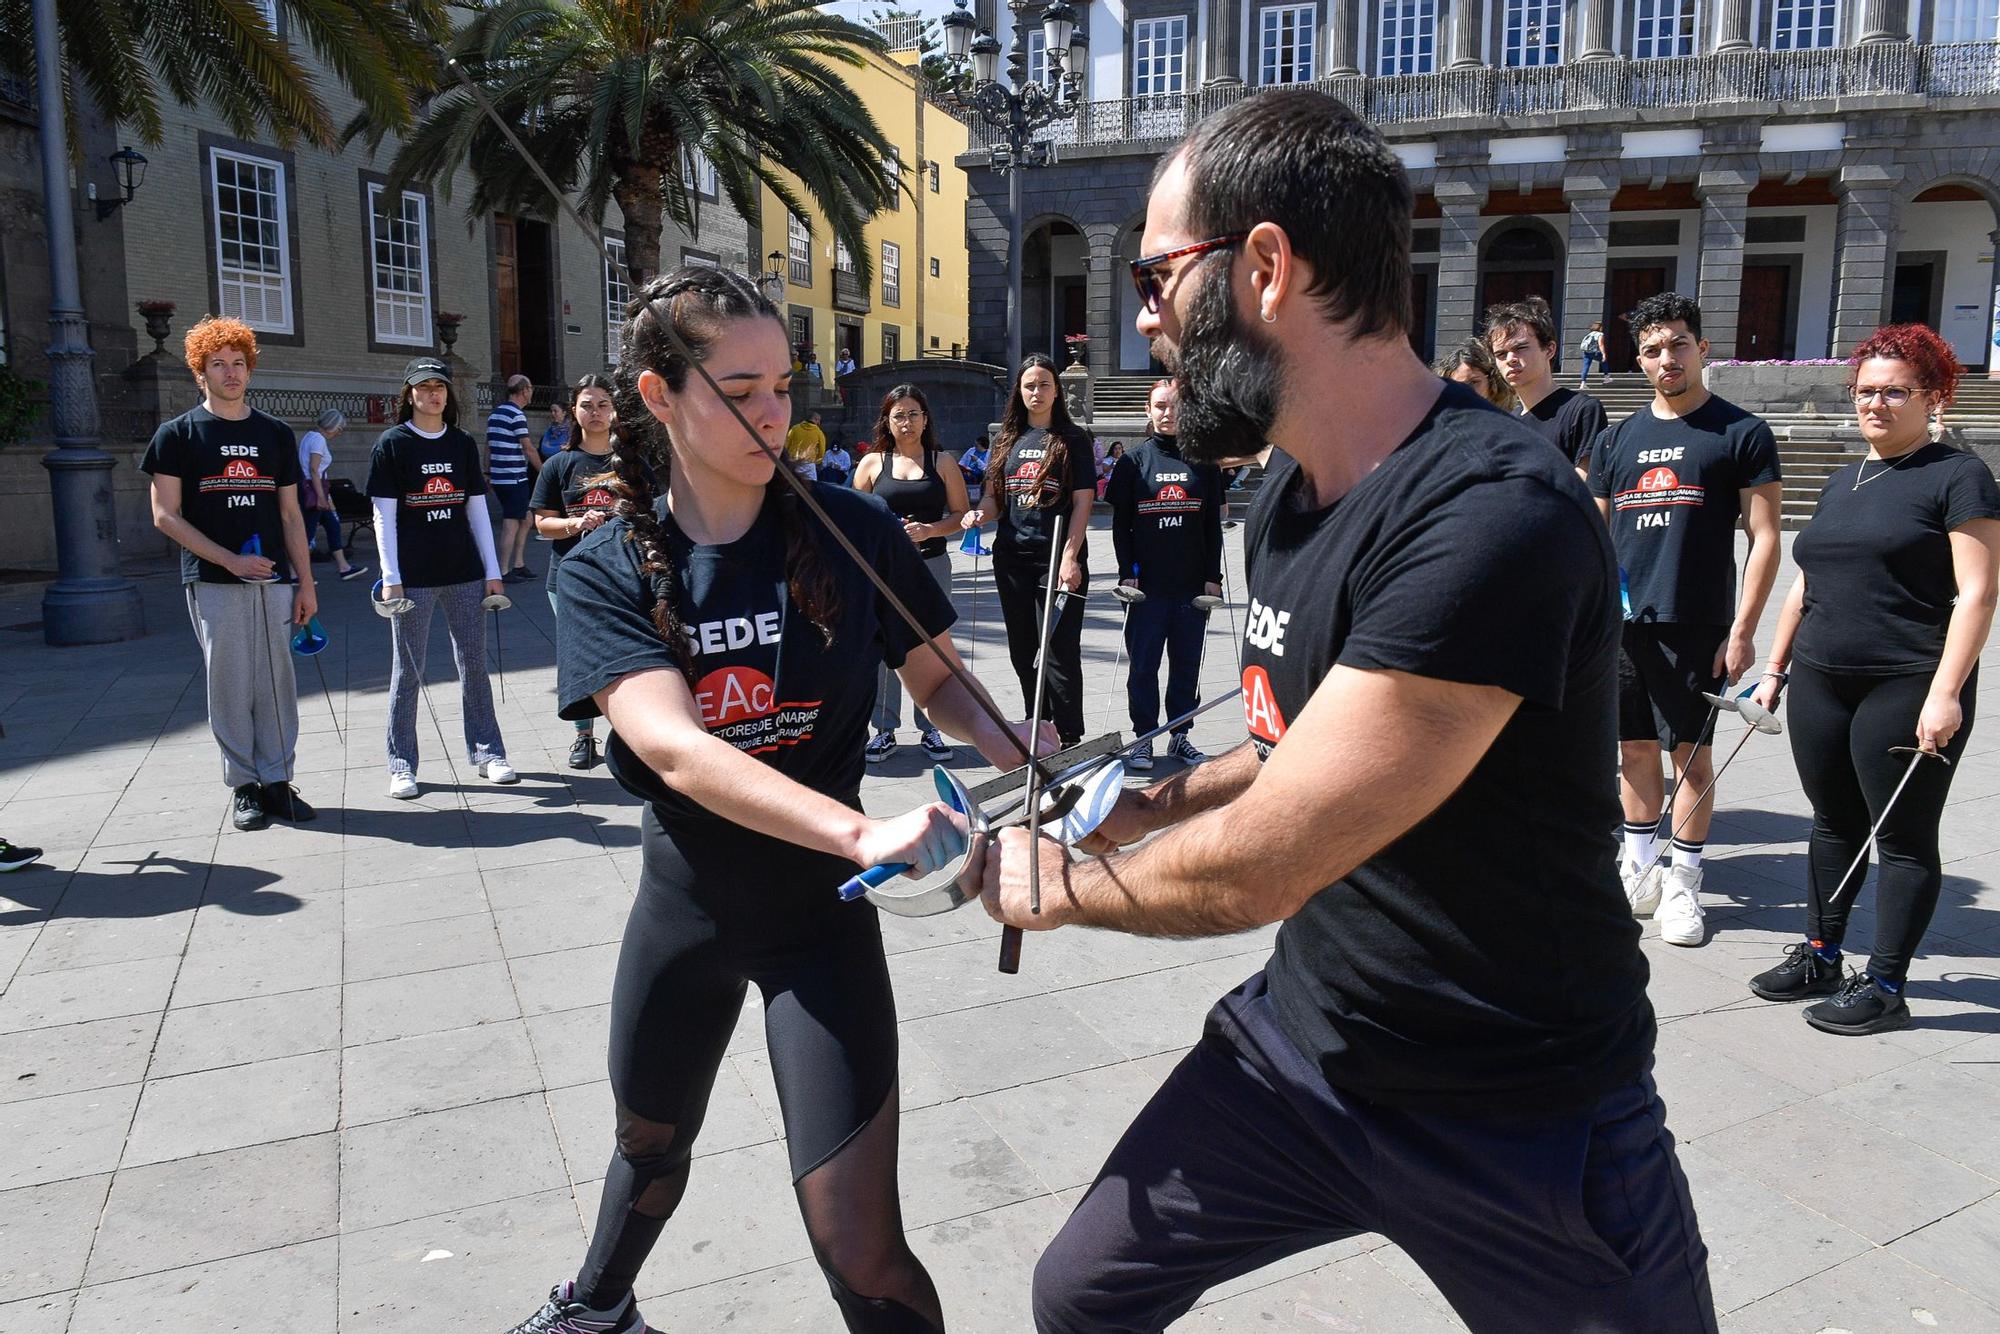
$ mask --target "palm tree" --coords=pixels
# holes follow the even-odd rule
[[[627,265],[635,287],[658,271],[663,214],[693,234],[699,230],[698,202],[684,182],[684,168],[697,151],[713,163],[720,188],[743,217],[758,218],[761,183],[801,219],[811,219],[800,189],[824,214],[867,278],[871,257],[861,235],[865,220],[886,206],[897,186],[883,164],[890,147],[869,112],[838,72],[885,48],[874,32],[819,10],[813,0],[501,0],[467,20],[449,50],[535,158],[595,226],[615,198],[624,219]],[[436,182],[447,195],[452,171],[468,163],[476,185],[470,212],[524,212],[552,218],[559,206],[464,86],[445,86],[431,101],[390,165],[391,188],[406,181]],[[358,121],[348,129],[379,143],[384,135]]]
[[[445,0],[104,0],[58,0],[57,10],[67,75],[65,93],[70,126],[78,126],[76,97],[85,92],[101,113],[153,144],[163,139],[162,97],[183,104],[207,103],[240,137],[335,147],[339,130],[292,42],[300,39],[363,105],[363,114],[386,130],[405,130],[414,120],[416,97],[437,78],[434,43],[449,34]],[[30,0],[0,0],[0,67],[24,78],[33,77],[33,44]],[[265,11],[267,5],[279,21],[276,30]]]

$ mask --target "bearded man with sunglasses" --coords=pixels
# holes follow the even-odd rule
[[[988,856],[983,894],[990,914],[1028,930],[1080,924],[1152,935],[1207,937],[1282,922],[1268,965],[1215,1005],[1203,1036],[1129,1128],[1035,1271],[1034,1316],[1042,1334],[1162,1330],[1213,1286],[1310,1247],[1372,1231],[1399,1243],[1474,1331],[1714,1331],[1705,1250],[1651,1073],[1655,1026],[1638,939],[1615,869],[1613,776],[1619,601],[1608,533],[1568,460],[1468,389],[1436,379],[1409,349],[1411,188],[1382,138],[1333,97],[1273,90],[1212,115],[1161,165],[1147,209],[1138,327],[1179,380],[1179,445],[1196,464],[1272,442],[1277,452],[1245,532],[1249,603],[1242,671],[1247,743],[1123,801],[1100,829],[1102,857],[1072,865],[1058,844],[1006,830]],[[1041,913],[1028,907],[1029,859],[1040,858]]]

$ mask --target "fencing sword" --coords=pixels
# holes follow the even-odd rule
[[[1774,715],[1750,698],[1754,685],[1735,698],[1702,691],[1702,698],[1709,701],[1715,710],[1725,709],[1741,716],[1747,725],[1742,736],[1723,763],[1717,767],[1708,784],[1695,799],[1687,815],[1673,825],[1665,845],[1659,848],[1653,860],[1641,875],[1650,875],[1670,854],[1673,841],[1715,790],[1723,774],[1741,752],[1753,734],[1779,735],[1783,733],[1783,725]],[[1671,815],[1671,807],[1666,807],[1665,814]],[[1700,746],[1698,733],[1695,748]],[[1689,762],[1691,768],[1693,755],[1691,751]]]
[[[503,593],[494,593],[483,597],[481,607],[491,613],[495,653],[495,674],[499,677],[501,702],[505,702],[504,665],[504,653],[502,648],[500,612],[512,608],[511,600]]]
[[[414,646],[405,642],[403,618],[415,609],[415,600],[405,595],[391,599],[383,596],[385,585],[382,579],[377,579],[370,588],[370,603],[378,615],[391,622],[392,646],[400,663],[413,674],[439,742],[440,755],[450,771],[454,787],[458,789],[460,805],[469,815],[471,810],[469,798],[464,791],[465,784],[452,757],[451,747],[429,694],[423,667],[417,664]]]
[[[1116,708],[1115,697],[1116,679],[1122,666],[1127,646],[1130,613],[1133,606],[1146,600],[1144,591],[1121,582],[1114,585],[1110,590],[1121,606],[1121,627],[1117,652],[1114,661],[1113,683],[1114,687],[1114,698],[1112,708]],[[1137,579],[1136,566],[1132,578]]]
[[[1058,606],[1057,589],[1067,515],[1059,512],[1053,516],[1048,574],[1043,588],[1043,603],[1029,731],[1030,747],[1037,743],[1045,693],[1052,632],[1062,609]],[[1028,816],[1030,899],[1030,914],[1040,915],[1039,841],[1042,811],[1038,796],[1039,783],[1049,775],[1039,766],[1029,766],[1024,781],[1024,799]],[[1023,935],[1020,928],[1007,924],[1002,931],[998,970],[1007,974],[1018,974]]]
[[[1888,754],[1909,754],[1911,758],[1905,772],[1873,825],[1865,842],[1827,903],[1828,908],[1835,906],[1847,891],[1858,870],[1864,866],[1871,851],[1876,847],[1880,830],[1886,823],[1898,800],[1924,759],[1936,760],[1949,768],[1953,761],[1938,752],[1910,746],[1889,747]],[[1854,881],[1855,889],[1859,889],[1859,881]]]
[[[308,658],[312,661],[322,685],[323,696],[339,743],[344,748],[344,739],[325,675],[317,656],[328,646],[330,640],[315,614],[305,625],[298,627],[290,642],[291,651],[296,656]]]
[[[960,554],[971,554],[974,558],[970,609],[968,615],[966,642],[966,660],[969,667],[976,661],[977,616],[979,593],[980,561],[986,550],[979,540],[977,528],[966,530],[960,544]]]

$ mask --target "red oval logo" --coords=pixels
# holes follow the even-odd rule
[[[1641,491],[1654,491],[1671,490],[1678,486],[1678,478],[1672,469],[1663,466],[1653,468],[1644,473],[1639,480],[1638,487]]]
[[[712,729],[771,714],[774,710],[774,683],[771,677],[751,667],[735,666],[721,668],[706,675],[695,685],[694,694],[705,728]]]
[[[1267,673],[1261,665],[1252,665],[1245,668],[1242,677],[1242,694],[1247,728],[1252,735],[1274,745],[1283,738],[1287,726],[1278,705]]]

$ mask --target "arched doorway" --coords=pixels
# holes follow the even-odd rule
[[[1488,307],[1538,296],[1547,301],[1557,317],[1560,344],[1562,248],[1554,229],[1534,218],[1520,218],[1493,226],[1482,242],[1479,310],[1481,318]]]
[[[1992,260],[1997,211],[1993,197],[1971,183],[1947,181],[1925,187],[1903,208],[1888,313],[1892,323],[1914,322],[1931,326],[1953,347],[1963,365],[1976,368],[1990,367],[1993,353],[1995,282]]]
[[[1082,231],[1064,219],[1050,219],[1034,227],[1024,238],[1022,264],[1022,346],[1024,354],[1045,353],[1060,367],[1069,365],[1065,337],[1086,332],[1088,247]]]

